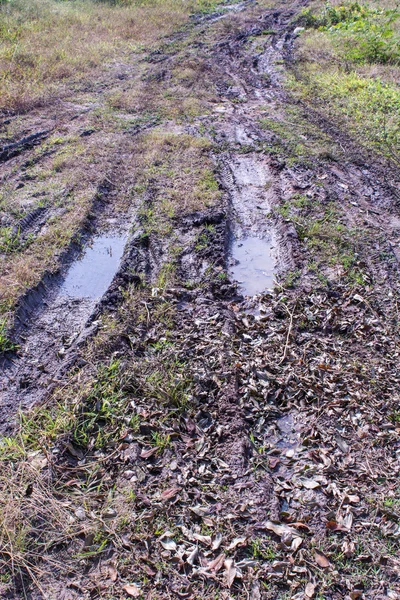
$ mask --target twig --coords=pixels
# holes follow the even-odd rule
[[[280,365],[285,360],[287,353],[289,342],[289,340],[293,325],[293,318],[297,303],[296,302],[293,308],[293,312],[292,310],[291,314],[285,305],[285,308],[290,316],[290,320],[286,341],[284,351],[282,358],[278,364]]]

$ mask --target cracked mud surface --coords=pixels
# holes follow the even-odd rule
[[[340,162],[321,158],[294,162],[284,139],[276,153],[277,134],[261,121],[272,114],[281,117],[292,102],[283,85],[283,62],[292,60],[294,17],[308,2],[294,2],[271,10],[247,2],[234,8],[233,32],[218,28],[223,21],[219,15],[195,26],[209,37],[201,51],[212,67],[217,96],[207,115],[192,119],[188,126],[160,125],[161,132],[212,140],[211,153],[221,193],[219,201],[208,208],[173,214],[167,233],[147,229],[142,206],[149,216],[160,201],[160,187],[155,174],[140,206],[118,215],[116,224],[106,227],[113,214],[113,198],[130,185],[119,167],[113,180],[115,190],[93,228],[97,236],[108,231],[130,231],[121,264],[103,299],[66,299],[58,293],[63,278],[58,275],[23,323],[16,328],[21,350],[4,360],[1,428],[5,430],[17,407],[49,399],[80,398],[76,421],[94,418],[85,442],[63,432],[50,446],[46,457],[59,492],[68,487],[65,514],[82,533],[71,536],[70,548],[60,545],[59,556],[69,564],[70,554],[93,550],[95,559],[85,554],[68,579],[61,566],[49,562],[40,575],[45,594],[30,585],[29,598],[99,598],[135,596],[149,598],[312,598],[397,598],[399,573],[397,507],[389,514],[382,503],[389,490],[396,490],[399,466],[398,424],[390,419],[398,401],[398,315],[400,218],[394,187],[396,172],[389,185],[370,156],[347,149],[345,138],[331,131],[330,146],[341,150]],[[307,245],[312,222],[326,223],[325,208],[337,205],[328,227],[363,232],[354,260],[355,278],[349,285],[345,263],[331,263],[332,247]],[[101,388],[88,391],[100,365],[106,365],[116,360],[122,376],[113,394],[125,402],[117,424],[108,424]],[[177,54],[164,49],[149,59],[148,79],[166,78]],[[159,283],[172,255],[176,274],[172,284]],[[106,542],[99,552],[92,533],[101,531]],[[24,578],[10,591],[4,597],[20,597]],[[44,216],[39,212],[25,227],[34,227]],[[91,491],[83,504],[81,497],[84,485]],[[102,317],[114,319],[112,328],[101,322]],[[270,292],[272,276],[278,279],[278,287]],[[96,444],[102,434],[107,441],[99,448]],[[365,527],[369,536],[361,548]],[[379,576],[371,567],[379,562]]]

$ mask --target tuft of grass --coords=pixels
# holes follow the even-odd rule
[[[7,333],[7,318],[0,318],[0,354],[5,352],[14,351],[18,346],[10,340]]]

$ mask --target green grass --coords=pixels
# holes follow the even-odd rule
[[[288,84],[296,95],[328,115],[331,120],[336,120],[354,137],[398,163],[400,154],[400,17],[397,5],[389,1],[368,3],[346,2],[329,4],[319,9],[322,3],[318,2],[304,12],[299,20],[308,28],[300,38],[296,51],[297,63],[294,77],[288,78]]]
[[[353,72],[348,74],[337,70],[313,73],[312,77],[314,89],[321,100],[326,102],[330,108],[345,119],[351,131],[355,134],[361,134],[369,143],[389,156],[397,159],[400,152],[400,89],[393,84],[383,82],[380,78],[372,79]],[[304,97],[308,99],[309,83],[297,88],[304,93]]]
[[[400,54],[399,45],[400,39],[393,27],[400,15],[398,8],[386,9],[356,2],[350,2],[332,6],[328,3],[320,14],[315,15],[310,8],[304,10],[301,17],[306,26],[317,28],[332,35],[338,49],[346,59],[354,62],[365,63],[398,64],[400,60]]]
[[[10,340],[7,333],[7,318],[0,318],[0,353],[2,353],[15,350],[18,346]]]

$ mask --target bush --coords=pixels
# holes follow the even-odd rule
[[[400,39],[393,29],[393,25],[400,15],[397,9],[386,10],[379,8],[371,8],[356,2],[337,6],[327,5],[321,15],[315,15],[308,9],[302,13],[302,23],[309,28],[315,28],[337,36],[339,45],[344,49],[344,59],[357,63],[400,64]]]

